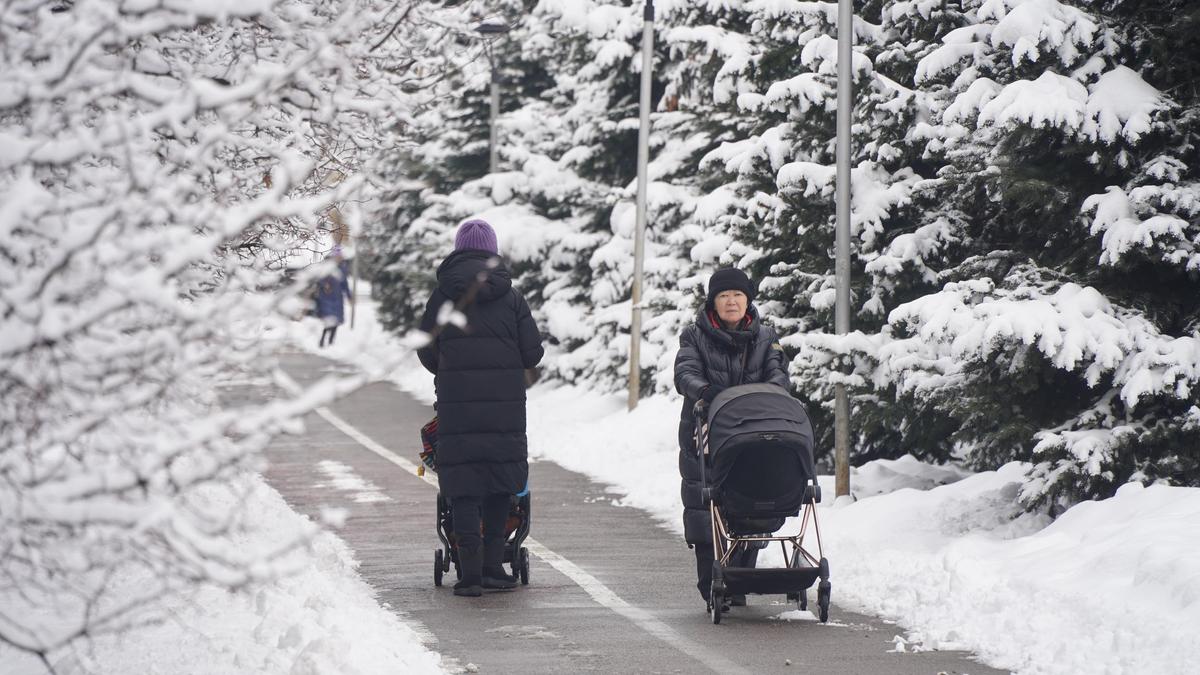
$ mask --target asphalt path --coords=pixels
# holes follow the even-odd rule
[[[694,557],[679,538],[639,510],[617,506],[605,487],[547,461],[531,464],[532,512],[530,585],[511,592],[489,592],[477,599],[452,596],[453,571],[440,589],[433,584],[433,554],[439,543],[435,531],[436,487],[412,473],[419,445],[418,428],[433,415],[431,409],[385,382],[368,386],[307,417],[303,434],[280,437],[268,448],[266,478],[297,511],[316,517],[324,507],[344,507],[350,514],[337,534],[355,551],[361,576],[377,591],[379,600],[419,630],[430,648],[442,654],[448,669],[487,673],[735,673],[739,672],[920,675],[1002,673],[972,660],[970,653],[941,651],[895,653],[893,637],[904,632],[878,619],[838,607],[837,559],[832,560],[833,603],[828,624],[771,619],[796,606],[779,596],[751,596],[748,607],[734,609],[713,626],[694,585]],[[303,386],[341,368],[309,354],[281,354],[283,372]],[[371,485],[334,481],[330,470],[346,467]],[[272,396],[271,388],[247,389],[234,395]],[[810,603],[815,607],[815,588],[810,591]]]

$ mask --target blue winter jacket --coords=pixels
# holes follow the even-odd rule
[[[337,271],[318,280],[316,291],[316,313],[319,318],[334,317],[338,326],[344,322],[344,299],[352,297],[348,281],[348,263],[344,261],[339,264]]]

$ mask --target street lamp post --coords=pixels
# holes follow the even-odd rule
[[[628,410],[632,410],[637,406],[640,392],[640,351],[642,318],[641,313],[645,227],[647,215],[648,153],[648,142],[650,119],[651,75],[653,64],[653,31],[654,15],[653,0],[645,0],[642,45],[642,67],[640,83],[640,115],[638,141],[638,171],[635,215],[634,270],[631,297],[632,310],[630,330],[630,348]]]
[[[475,27],[475,31],[486,38],[485,51],[489,62],[490,74],[489,146],[489,173],[496,173],[498,166],[498,151],[496,121],[499,113],[500,100],[499,83],[499,77],[493,53],[492,44],[498,37],[512,29],[508,24],[487,20]]]
[[[835,301],[835,332],[839,335],[848,334],[850,326],[850,222],[851,188],[850,146],[851,141],[853,12],[852,0],[839,0],[837,24],[838,55],[837,60],[837,91],[836,198],[835,275],[836,292]],[[848,398],[845,385],[839,382],[835,387],[835,496],[849,495],[849,447],[850,443]]]

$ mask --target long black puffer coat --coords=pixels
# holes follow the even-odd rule
[[[674,379],[677,391],[685,397],[679,427],[679,467],[682,479],[682,494],[685,538],[688,544],[712,546],[711,523],[708,510],[703,504],[700,459],[695,446],[693,407],[706,387],[713,387],[715,391],[742,384],[771,383],[785,387],[789,384],[783,352],[774,329],[761,323],[756,307],[750,304],[747,314],[749,322],[732,331],[722,328],[706,310],[701,310],[695,323],[685,328],[680,339],[681,346],[674,364]]]
[[[493,253],[477,250],[459,250],[447,257],[437,271],[438,286],[428,301],[419,327],[437,337],[417,353],[424,367],[434,374],[439,423],[437,460],[440,491],[448,498],[522,492],[528,480],[525,369],[535,367],[544,354],[541,338],[525,298],[512,285],[509,271]],[[448,305],[457,307],[466,319],[465,329],[449,323],[438,329],[438,315]]]

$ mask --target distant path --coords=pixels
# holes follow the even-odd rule
[[[452,571],[441,589],[433,586],[435,488],[365,446],[387,449],[407,463],[416,459],[417,428],[433,414],[429,408],[387,384],[373,384],[329,407],[329,416],[309,415],[304,436],[279,438],[268,450],[267,479],[297,511],[315,516],[323,506],[345,507],[351,514],[338,534],[352,547],[361,563],[360,574],[377,590],[381,601],[423,627],[431,648],[443,654],[450,668],[475,664],[482,673],[563,673],[583,671],[610,673],[782,672],[836,674],[982,675],[1001,672],[978,664],[961,652],[892,653],[890,649],[898,629],[879,620],[832,607],[830,625],[767,619],[793,607],[772,596],[750,597],[750,607],[734,609],[718,627],[711,624],[694,586],[694,557],[679,539],[637,509],[616,507],[604,487],[547,461],[532,464],[532,538],[545,549],[531,557],[531,584],[512,593],[490,593],[475,601],[451,595]],[[303,385],[341,367],[305,354],[281,355],[284,371]],[[371,485],[356,485],[343,474],[340,490],[333,475],[347,468]],[[834,602],[838,598],[837,561],[833,559]],[[356,439],[330,422],[330,418],[349,426]],[[239,395],[264,396],[270,392],[246,389]]]

